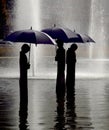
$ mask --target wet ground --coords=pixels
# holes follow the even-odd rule
[[[56,101],[55,87],[56,81],[54,80],[32,80],[32,79],[28,81],[28,91],[29,89],[28,96],[28,104],[25,108],[19,105],[19,80],[17,79],[6,79],[1,78],[0,81],[0,130],[53,130],[104,130],[108,130],[109,128],[109,80],[107,79],[76,79],[75,91],[73,99],[73,102],[68,106],[67,102],[66,101],[59,104]],[[20,110],[21,114],[18,114]]]

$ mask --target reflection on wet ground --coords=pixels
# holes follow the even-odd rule
[[[74,99],[70,102],[69,102],[62,100],[62,102],[56,102],[56,98],[55,89],[56,80],[29,80],[28,89],[29,89],[28,104],[28,106],[25,102],[24,105],[20,104],[19,101],[19,80],[17,79],[0,79],[0,130],[34,130],[38,129],[39,130],[47,130],[51,129],[58,130],[108,130],[109,126],[109,122],[108,124],[109,118],[109,81],[105,79],[90,79],[92,80],[86,79],[82,80],[78,79],[76,81],[75,91],[74,91],[72,99]]]

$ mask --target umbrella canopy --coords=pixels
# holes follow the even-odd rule
[[[91,42],[95,42],[92,38],[87,35],[83,34],[85,35],[77,33],[76,32],[71,30],[67,28],[60,28],[54,27],[52,28],[48,28],[41,30],[43,32],[47,34],[53,38],[54,39],[59,39],[66,43],[73,43],[71,42],[78,43],[82,43]]]
[[[16,31],[8,35],[4,40],[4,41],[19,42],[31,43],[36,44],[50,44],[54,45],[55,43],[52,38],[48,35],[44,33],[39,31],[35,31],[30,29],[31,30],[24,30]]]
[[[89,36],[85,34],[83,35],[81,34],[82,39],[84,43],[88,42],[92,42],[95,43],[95,41]]]
[[[68,40],[72,38],[78,38],[78,37],[77,33],[76,33],[71,30],[67,28],[59,28],[55,27],[53,28],[48,28],[41,30],[43,32],[47,34],[53,38],[54,39],[58,39],[62,40],[62,41],[67,43],[68,42],[72,42]]]
[[[85,34],[77,34],[78,36],[78,38],[71,38],[67,41],[69,42],[80,43],[84,43],[91,42],[95,43],[95,41],[89,36]]]
[[[30,43],[30,49],[31,47],[31,43],[32,43],[37,45],[38,44],[48,44],[55,45],[56,44],[52,38],[48,35],[44,33],[39,31],[35,31],[31,29],[27,30],[22,30],[16,31],[8,35],[4,40],[5,41],[10,41],[14,43],[19,42]],[[29,63],[30,61],[30,51],[29,53]]]

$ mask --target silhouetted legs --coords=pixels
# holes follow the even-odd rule
[[[57,102],[64,100],[65,96],[65,76],[64,72],[62,73],[58,73],[57,75],[56,86],[56,90]]]
[[[69,65],[71,66],[67,65],[67,71],[66,82],[67,96],[67,100],[71,100],[72,97],[73,99],[74,94],[73,96],[75,89],[75,64],[73,65]]]
[[[25,104],[26,102],[28,106],[28,90],[27,81],[27,77],[23,77],[25,78],[20,78],[19,82],[20,86],[20,102],[21,104],[25,102]]]
[[[23,78],[22,80],[21,77],[19,83],[20,81],[20,101],[19,116],[19,124],[20,122],[19,126],[20,130],[27,130],[27,129],[28,125],[27,127],[28,122],[27,124],[28,109],[28,93],[27,82],[27,78]]]

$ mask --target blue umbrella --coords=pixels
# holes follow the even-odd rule
[[[95,41],[89,36],[85,34],[77,34],[78,36],[78,38],[71,38],[67,41],[69,42],[80,43],[86,43],[91,42],[95,43]]]
[[[51,28],[47,28],[42,30],[41,31],[49,35],[50,36],[54,39],[59,39],[66,43],[71,42],[75,41],[74,40],[74,39],[78,39],[78,40],[82,41],[81,37],[79,37],[77,33],[72,31],[73,30],[71,30],[67,28],[60,28],[55,27]],[[72,39],[74,41],[71,41]],[[69,40],[70,38],[71,40]]]
[[[85,34],[80,34],[84,43],[91,42],[95,43],[95,41],[89,36]]]
[[[25,43],[23,42],[27,43],[30,43],[30,48],[31,46],[31,44],[37,44],[35,45],[40,44],[48,44],[55,45],[56,44],[52,38],[48,35],[44,33],[39,31],[35,31],[31,29],[27,30],[22,30],[16,31],[12,33],[10,33],[5,39],[4,37],[4,41],[10,41],[14,43],[16,43],[17,42],[18,43],[20,42]],[[29,62],[30,60],[30,52],[29,54]]]
[[[24,30],[16,31],[8,35],[4,40],[4,41],[19,42],[31,43],[36,44],[50,44],[54,45],[55,43],[52,38],[48,35],[42,32],[38,31],[35,31],[30,29],[28,30]]]
[[[47,28],[40,31],[44,32],[50,36],[54,39],[59,39],[66,43],[73,43],[71,42],[76,43],[82,43],[91,42],[95,42],[92,38],[87,35],[84,34],[84,35],[77,33],[76,32],[71,30],[67,28],[60,28],[55,27],[51,28]]]

